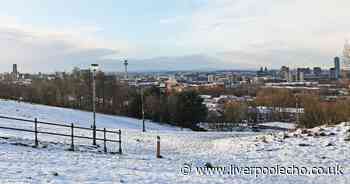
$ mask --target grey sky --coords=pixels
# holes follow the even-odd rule
[[[37,72],[71,70],[74,66],[86,67],[93,62],[100,63],[103,69],[110,71],[122,71],[121,59],[126,58],[130,59],[130,70],[195,69],[253,69],[265,66],[277,68],[281,65],[288,65],[292,67],[319,65],[323,67],[331,67],[333,57],[341,54],[345,39],[350,38],[350,1],[346,0],[228,0],[157,1],[147,2],[134,1],[126,2],[104,1],[84,1],[78,0],[70,4],[71,1],[48,2],[35,0],[22,2],[24,1],[2,1],[0,17],[0,72],[10,71],[12,63],[18,63],[20,71],[29,72]]]

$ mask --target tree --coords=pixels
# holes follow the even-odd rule
[[[141,96],[140,92],[136,91],[132,91],[129,95],[128,113],[129,116],[137,118],[142,118]]]
[[[287,89],[266,88],[262,88],[257,94],[256,101],[257,105],[264,106],[272,108],[273,112],[272,113],[273,119],[278,121],[282,120],[288,117],[288,113],[283,113],[281,110],[284,108],[291,107],[295,107],[296,101],[296,99],[292,91]]]
[[[226,122],[229,122],[233,124],[237,124],[243,121],[248,119],[248,106],[245,104],[237,102],[228,102],[230,103],[226,103],[224,109],[224,118]]]
[[[323,101],[317,96],[313,96],[309,95],[302,98],[302,104],[304,108],[304,112],[300,122],[299,123],[298,127],[312,128],[316,126],[318,126],[326,124],[335,124],[346,121],[349,121],[350,111],[349,104],[349,100],[332,102]]]
[[[207,109],[205,105],[203,103],[203,99],[201,98],[200,97],[198,93],[194,91],[187,91],[179,93],[175,96],[177,97],[176,104],[175,121],[179,126],[195,129],[197,128],[196,124],[206,119],[207,113]]]
[[[153,121],[157,121],[159,120],[160,112],[160,101],[159,99],[160,97],[156,95],[149,95],[145,96],[145,102],[144,100],[145,106],[145,111],[146,117],[152,119]]]
[[[313,96],[307,96],[303,97],[302,103],[304,108],[304,111],[303,116],[302,116],[298,126],[301,127],[310,128],[323,124],[324,116],[324,114],[321,106],[320,101],[317,97]]]

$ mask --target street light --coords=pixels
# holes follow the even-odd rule
[[[142,117],[142,124],[143,122],[142,127],[142,131],[145,132],[146,132],[145,122],[145,118],[144,103],[144,94],[142,86],[140,86],[141,99],[141,103]]]
[[[98,64],[91,64],[91,68],[93,75],[93,103],[92,101],[93,105],[93,126],[92,124],[93,132],[93,145],[96,145],[96,72],[98,68]]]
[[[163,113],[162,108],[162,94],[164,90],[163,89],[165,88],[165,84],[164,83],[160,83],[159,86],[159,94],[160,92],[159,97],[160,97],[159,100],[159,122],[162,123],[162,111]]]
[[[299,106],[299,99],[297,94],[295,94],[296,106],[296,124],[298,125],[300,120],[299,113],[300,113]]]

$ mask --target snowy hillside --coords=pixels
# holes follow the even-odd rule
[[[62,123],[66,123],[68,124],[73,123],[77,125],[83,126],[90,127],[92,123],[92,113],[88,112],[64,108],[33,104],[23,102],[19,103],[15,101],[5,100],[0,99],[0,115],[7,116],[15,117],[19,117],[27,119],[31,119],[38,118],[38,120],[45,121]],[[96,124],[97,128],[110,128],[125,129],[132,130],[130,129],[138,130],[142,129],[142,122],[141,120],[125,117],[107,115],[101,114],[97,114],[96,119]],[[178,130],[178,128],[173,127],[166,125],[160,125],[156,123],[147,122],[147,130]]]
[[[124,154],[120,155],[105,154],[97,152],[102,148],[93,148],[88,141],[79,141],[76,152],[67,151],[69,140],[39,134],[40,148],[32,148],[33,142],[33,134],[4,130],[0,129],[0,142],[0,183],[138,183],[157,183],[161,184],[172,183],[322,183],[347,183],[350,179],[350,141],[345,140],[349,133],[350,125],[345,123],[332,127],[324,127],[287,133],[279,132],[275,133],[233,132],[203,132],[181,131],[177,128],[148,122],[148,128],[153,130],[145,133],[140,132],[142,126],[140,121],[128,118],[103,115],[98,115],[98,127],[123,128],[123,148]],[[209,163],[213,166],[227,166],[231,164],[242,167],[264,166],[269,167],[277,165],[288,166],[292,165],[310,167],[318,166],[326,167],[339,165],[346,171],[341,175],[333,176],[328,175],[318,176],[314,175],[298,176],[245,175],[215,174],[211,176],[204,176],[197,173],[195,169]],[[91,113],[81,111],[6,101],[0,101],[0,115],[30,118],[37,117],[42,120],[58,122],[74,122],[86,126],[90,126]],[[155,144],[156,136],[161,136],[161,153],[164,158],[160,159],[155,158]],[[0,119],[0,125],[27,126],[11,121],[5,121]],[[185,166],[191,166],[191,171],[186,177],[182,172]],[[107,147],[113,149],[114,144]],[[65,131],[57,129],[52,131]],[[59,142],[54,144],[50,141]],[[77,132],[83,134],[87,132]]]

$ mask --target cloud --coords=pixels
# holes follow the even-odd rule
[[[117,50],[101,47],[90,47],[83,43],[76,43],[67,39],[55,36],[52,37],[40,36],[16,30],[6,30],[0,29],[0,50],[2,51],[1,58],[1,63],[9,65],[13,63],[18,63],[23,72],[53,71],[67,69],[77,66],[87,66],[92,62],[97,62],[108,56],[113,55],[118,53]],[[3,67],[4,70],[7,70]]]
[[[40,29],[16,23],[14,18],[10,24],[9,22],[0,24],[0,47],[1,53],[0,58],[1,68],[1,72],[10,71],[12,63],[17,63],[21,72],[51,72],[61,70],[69,70],[75,66],[88,67],[93,62],[98,62],[118,54],[119,52],[118,47],[95,38],[93,33],[102,29],[94,27],[88,27],[80,26],[76,29],[67,29],[63,28],[59,30]]]
[[[284,53],[281,58],[273,58],[273,60],[279,60],[283,62],[284,58],[297,58],[293,64],[303,64],[304,59],[299,59],[304,57],[309,58],[307,53],[316,57],[310,57],[318,60],[309,60],[315,64],[323,64],[324,61],[336,55],[340,55],[345,38],[350,36],[350,25],[348,22],[350,15],[347,10],[350,5],[350,1],[346,0],[327,1],[311,0],[306,1],[302,0],[283,0],[281,1],[269,0],[262,1],[258,0],[219,0],[215,1],[207,1],[190,16],[185,20],[190,20],[188,24],[190,28],[188,30],[177,37],[178,44],[190,48],[199,48],[200,52],[205,53],[234,52],[234,53],[241,52],[243,56],[248,53],[264,59],[266,55],[275,56],[280,56],[280,53]],[[260,62],[270,63],[266,60]],[[250,64],[257,61],[251,60]],[[256,65],[260,65],[259,61]]]
[[[152,26],[144,30],[131,30],[136,31],[137,39],[130,37],[126,40],[116,40],[105,38],[103,26],[93,25],[69,25],[57,27],[39,27],[22,23],[13,17],[0,17],[0,48],[2,52],[0,56],[1,71],[10,71],[12,62],[19,64],[19,69],[26,72],[69,70],[75,66],[86,67],[92,62],[99,62],[109,70],[122,70],[121,59],[127,57],[130,61],[130,70],[185,69],[222,69],[257,68],[261,66],[267,66],[277,68],[281,65],[300,66],[309,65],[320,65],[326,67],[332,65],[332,58],[336,55],[341,55],[345,38],[350,38],[350,15],[348,11],[350,1],[346,0],[323,1],[317,0],[212,0],[191,0],[192,11],[159,20],[159,27]],[[158,32],[162,34],[159,39],[152,40],[147,37],[148,32]],[[114,31],[109,29],[109,34]]]
[[[169,17],[161,19],[159,21],[160,24],[166,24],[164,25],[169,24],[173,24],[177,23],[181,21],[184,21],[182,20],[186,17],[184,16],[176,16],[174,17]]]

